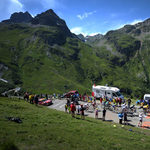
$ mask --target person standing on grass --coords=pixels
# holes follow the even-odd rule
[[[71,109],[71,113],[72,117],[75,117],[75,106],[73,102],[71,102],[70,109]]]
[[[119,118],[119,124],[122,124],[123,115],[122,111],[121,114],[120,112],[118,116]]]
[[[99,118],[98,117],[98,108],[96,108],[95,113],[95,119]]]
[[[39,95],[36,95],[35,98],[35,105],[38,106],[38,99]]]
[[[146,117],[142,115],[144,114],[140,113],[139,118],[139,120],[138,127],[142,127],[143,118]]]
[[[128,125],[127,118],[127,111],[124,111],[124,124],[127,125]]]
[[[103,112],[103,116],[102,120],[105,121],[106,110],[104,106]]]
[[[29,99],[31,104],[33,104],[34,95],[31,95],[30,93]]]
[[[66,102],[65,107],[65,111],[67,114],[67,110],[68,106]]]
[[[81,119],[85,119],[84,116],[84,108],[82,103],[81,105],[80,111],[81,113]]]
[[[77,110],[77,114],[79,114],[80,110],[80,108],[78,104]]]

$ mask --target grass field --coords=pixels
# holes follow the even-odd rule
[[[119,124],[110,122],[105,122],[88,117],[85,117],[85,120],[81,120],[79,115],[76,115],[76,118],[72,118],[70,114],[64,112],[58,111],[41,106],[37,107],[23,100],[15,99],[9,99],[4,97],[0,97],[0,143],[1,149],[13,150],[18,149],[25,150],[30,149],[28,150],[58,149],[64,150],[77,149],[90,149],[97,150],[102,149],[115,150],[119,150],[123,149],[128,150],[128,149],[137,150],[149,149],[150,145],[150,131],[145,129],[141,129],[133,127],[125,126],[125,130]],[[19,117],[22,121],[22,123],[17,123],[8,120],[4,117]],[[113,127],[114,124],[117,127]],[[132,129],[132,131],[129,130]]]

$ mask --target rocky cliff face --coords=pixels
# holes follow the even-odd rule
[[[25,13],[21,12],[12,14],[10,18],[11,19],[5,20],[4,20],[1,22],[5,22],[8,23],[6,22],[13,23],[29,23],[33,17],[26,11]]]
[[[85,37],[81,34],[77,35],[77,37],[82,41],[91,45],[94,45],[92,44],[98,41],[103,38],[103,35],[101,34],[97,34],[93,36],[87,36]]]
[[[68,28],[64,20],[59,18],[54,12],[52,9],[47,10],[46,12],[39,14],[34,18],[31,20],[31,24],[35,25],[39,24],[41,25],[45,25],[59,28],[59,29],[65,33],[65,36],[73,37],[73,35]]]

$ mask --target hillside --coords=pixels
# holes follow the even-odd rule
[[[64,93],[70,90],[78,90],[82,95],[84,92],[91,94],[91,88],[94,83],[96,84],[105,85],[106,83],[110,86],[118,86],[124,94],[130,95],[138,97],[143,93],[147,92],[149,87],[149,75],[148,77],[149,70],[147,66],[149,60],[147,55],[145,60],[144,58],[144,62],[137,58],[141,57],[145,58],[146,51],[143,48],[149,45],[143,40],[141,45],[140,36],[134,37],[131,31],[127,33],[123,30],[124,28],[117,31],[110,31],[103,37],[99,36],[91,40],[93,44],[83,42],[75,35],[71,33],[66,24],[65,21],[58,17],[52,10],[49,10],[36,16],[29,23],[1,22],[0,25],[0,62],[2,66],[0,70],[0,77],[8,81],[16,86],[20,86],[28,91],[35,93]],[[146,83],[143,79],[143,74],[146,75]],[[140,68],[137,74],[138,65]],[[63,87],[67,85],[67,89]],[[146,37],[148,37],[148,32]]]
[[[149,77],[150,71],[149,61],[150,49],[150,44],[149,46],[150,38],[150,29],[149,27],[150,23],[150,19],[148,19],[143,22],[133,25],[126,25],[122,28],[117,30],[111,31],[108,32],[100,41],[95,44],[95,48],[96,47],[102,50],[104,46],[112,54],[116,54],[116,58],[112,60],[115,64],[124,67],[125,72],[129,73],[127,74],[131,76],[132,76],[134,80],[139,80],[139,82],[143,82],[141,84],[141,91],[146,89],[146,88],[150,89],[150,81],[149,83],[150,75]],[[111,60],[109,55],[107,59]]]
[[[149,149],[150,145],[150,137],[149,139],[150,132],[148,129],[144,129],[127,126],[121,127],[121,125],[113,122],[107,121],[102,121],[101,118],[97,119],[92,118],[85,116],[85,120],[82,120],[80,115],[75,115],[76,118],[71,117],[71,114],[48,108],[40,105],[37,107],[23,100],[16,99],[12,99],[4,98],[0,97],[0,107],[1,105],[0,114],[0,119],[1,123],[0,132],[1,133],[0,140],[0,149],[4,149],[7,150],[11,149],[16,150],[45,150],[49,149],[58,150],[58,149],[71,150],[78,149],[87,150],[87,148],[91,150],[103,149],[120,150],[127,150],[131,149],[134,150]],[[7,117],[13,117],[21,119],[22,123],[17,123],[13,121],[8,120]],[[112,126],[116,124],[116,127]]]

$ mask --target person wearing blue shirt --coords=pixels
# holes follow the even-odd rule
[[[122,124],[123,114],[123,112],[119,113],[118,118],[119,116],[119,124]]]

